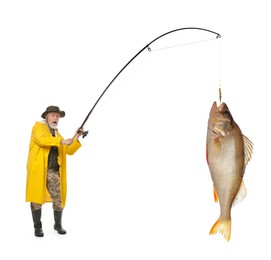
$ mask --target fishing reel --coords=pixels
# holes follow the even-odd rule
[[[80,132],[82,133],[82,138],[86,137],[87,136],[89,131],[88,130],[86,131],[82,131],[78,130],[77,133],[81,133]],[[81,128],[81,127],[80,126],[80,128]]]
[[[84,131],[82,137],[83,138],[85,138],[88,134],[89,131],[87,130],[88,131]]]

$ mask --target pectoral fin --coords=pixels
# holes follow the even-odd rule
[[[244,143],[245,160],[245,165],[247,165],[247,164],[251,158],[252,157],[253,149],[253,144],[247,137],[243,135]]]

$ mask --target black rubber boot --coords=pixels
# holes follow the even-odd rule
[[[41,209],[39,210],[32,211],[32,215],[34,224],[35,232],[34,231],[35,236],[39,237],[43,237],[44,235],[42,228],[41,217]]]
[[[58,233],[64,235],[62,234],[66,234],[66,230],[62,228],[62,211],[58,211],[54,210],[54,219],[55,221],[54,228]]]

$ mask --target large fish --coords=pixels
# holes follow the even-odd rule
[[[246,191],[243,180],[246,166],[252,155],[253,145],[249,139],[243,135],[239,127],[233,118],[226,104],[223,103],[219,106],[214,102],[209,115],[207,135],[207,161],[213,183],[215,201],[220,203],[220,215],[218,219],[211,229],[209,234],[221,233],[226,240],[230,241],[231,231],[231,210],[232,206],[243,199],[246,195]]]

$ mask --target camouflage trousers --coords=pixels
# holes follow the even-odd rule
[[[58,171],[55,171],[51,169],[49,169],[47,173],[47,181],[46,183],[47,189],[51,197],[53,204],[52,206],[54,210],[58,211],[62,211],[63,210],[61,201],[60,186],[60,176]],[[31,202],[31,209],[32,211],[41,209],[42,208],[42,204]]]

